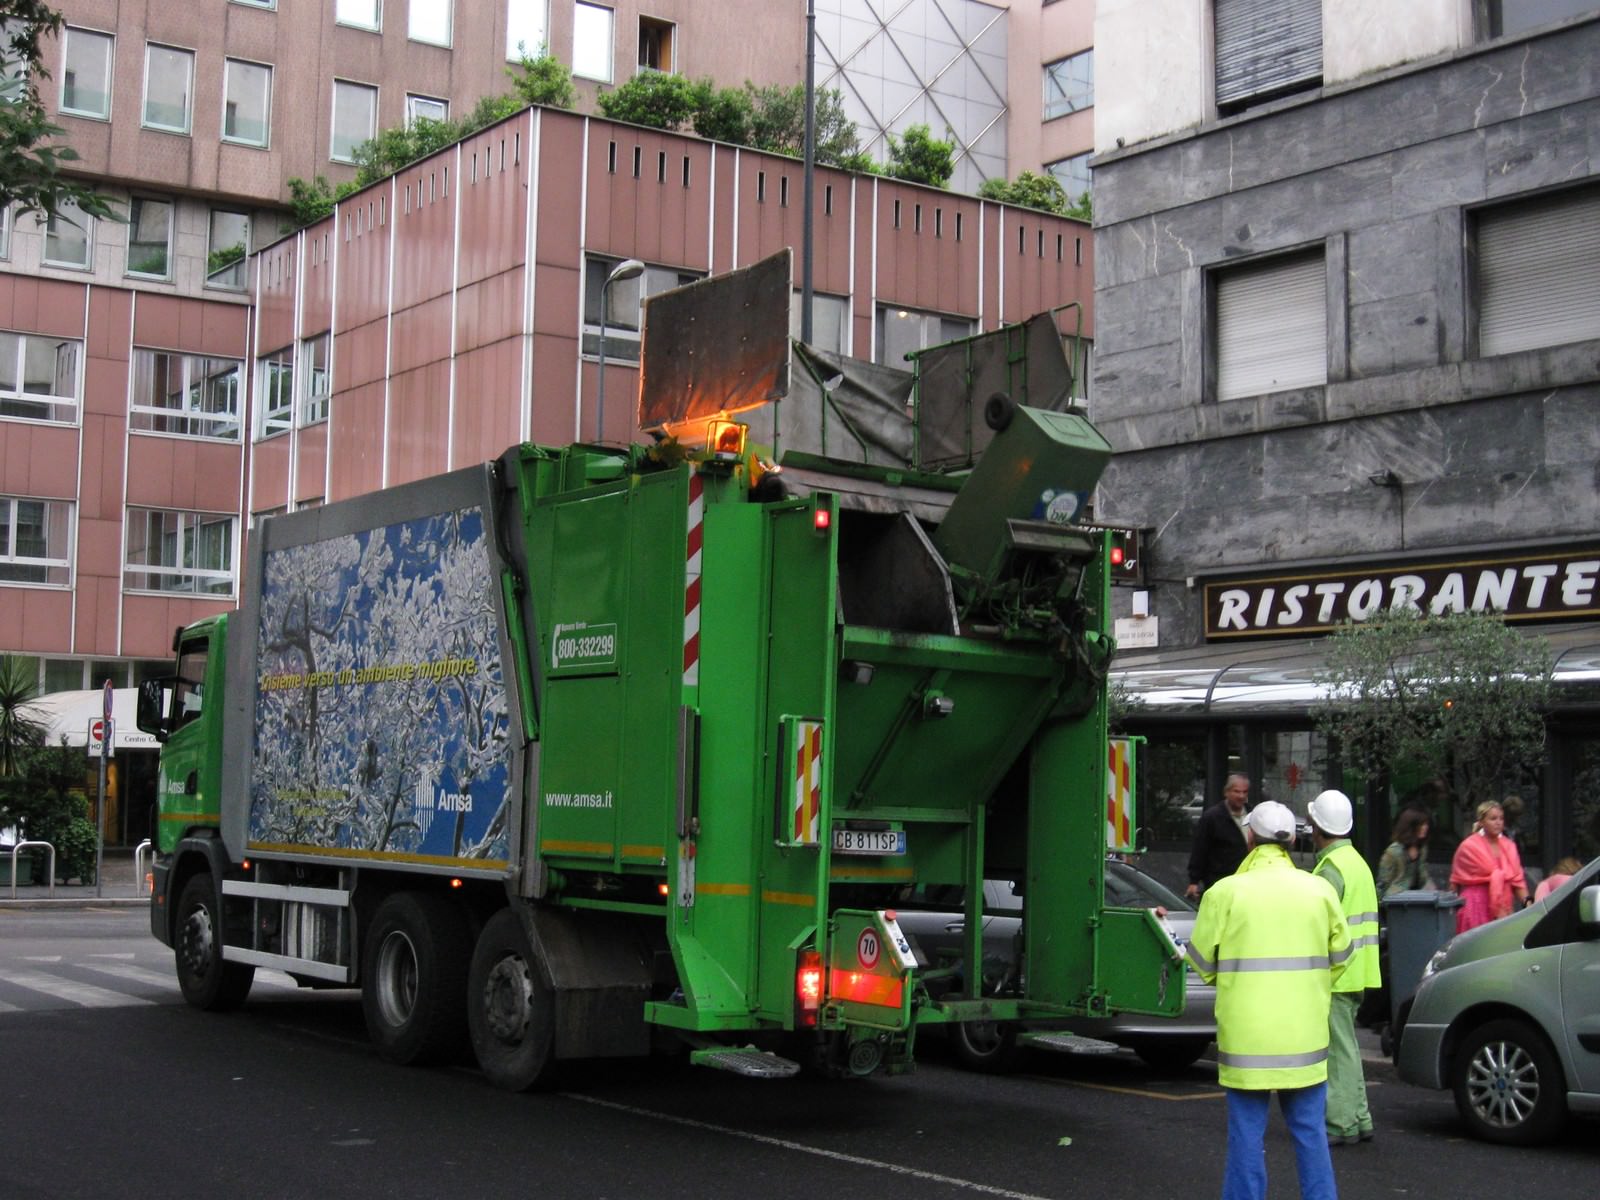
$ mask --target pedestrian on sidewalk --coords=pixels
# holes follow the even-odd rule
[[[1330,999],[1335,981],[1343,974],[1351,953],[1350,935],[1337,898],[1326,882],[1298,869],[1287,851],[1296,834],[1295,814],[1280,803],[1266,800],[1249,813],[1247,828],[1248,853],[1237,871],[1205,891],[1185,953],[1204,982],[1215,983],[1219,1081],[1225,1090],[1229,1122],[1222,1200],[1263,1200],[1268,1185],[1263,1140],[1273,1091],[1293,1140],[1301,1200],[1335,1200],[1337,1192],[1325,1128]]]
[[[1234,873],[1247,853],[1244,830],[1250,782],[1246,775],[1235,773],[1228,776],[1225,784],[1223,802],[1204,809],[1195,830],[1188,870],[1187,898],[1193,900],[1218,880]]]
[[[1473,831],[1459,844],[1452,862],[1450,881],[1452,888],[1462,896],[1464,902],[1457,912],[1456,931],[1462,933],[1510,914],[1514,907],[1524,907],[1530,899],[1516,843],[1504,835],[1505,813],[1500,803],[1485,801],[1478,806]]]
[[[1377,989],[1381,983],[1377,894],[1373,874],[1348,837],[1353,826],[1353,809],[1349,798],[1339,790],[1324,790],[1307,807],[1317,854],[1314,874],[1328,882],[1339,900],[1350,934],[1352,950],[1346,969],[1333,985],[1330,1009],[1326,1127],[1329,1146],[1349,1145],[1374,1138],[1374,1126],[1367,1099],[1361,1055],[1356,1038],[1356,1017],[1367,989]]]

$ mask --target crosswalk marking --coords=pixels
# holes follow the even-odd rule
[[[130,964],[102,964],[85,962],[82,967],[107,975],[135,982],[157,986],[165,990],[177,990],[178,986],[175,975],[170,972],[162,972]]]
[[[35,971],[0,970],[0,981],[43,993],[85,1007],[113,1007],[154,1004],[151,1000]]]

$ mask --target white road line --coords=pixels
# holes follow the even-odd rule
[[[62,961],[62,956],[57,955],[51,956],[22,956],[23,961],[42,963],[58,963]]]
[[[16,1005],[0,1000],[0,1013],[7,1012],[14,1012],[23,1011],[20,1006]]]
[[[725,1135],[852,1165],[945,1185],[981,1194],[1002,1197],[1006,1200],[1049,1200],[1044,1197],[905,1166],[808,1145],[802,1143],[624,1104],[575,1093],[560,1093],[566,1098],[625,1113]]]
[[[154,1004],[151,1000],[121,992],[76,982],[50,975],[29,971],[0,970],[0,981],[55,997],[83,1007],[116,1007]]]
[[[170,972],[162,972],[130,964],[104,964],[86,962],[73,964],[77,967],[131,981],[158,987],[168,991],[177,991],[178,987],[176,976]]]
[[[87,957],[94,958],[108,958],[120,960],[132,960],[136,958],[136,954],[132,952],[126,952],[122,953],[92,953]]]

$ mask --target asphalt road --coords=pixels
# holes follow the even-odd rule
[[[353,993],[296,991],[283,976],[264,975],[245,1011],[225,1016],[193,1012],[179,998],[167,951],[148,936],[143,910],[0,913],[1,1194],[9,1200],[114,1196],[353,1197],[793,1198],[1094,1197],[1098,1200],[1148,1200],[1219,1192],[1224,1108],[1209,1063],[1172,1077],[1155,1076],[1129,1053],[1084,1057],[1037,1054],[1017,1074],[999,1079],[962,1072],[929,1043],[917,1073],[892,1080],[755,1082],[663,1059],[574,1065],[554,1092],[515,1097],[491,1089],[470,1067],[412,1071],[383,1063],[369,1047]],[[1344,1196],[1438,1199],[1570,1189],[1600,1166],[1598,1126],[1578,1124],[1556,1147],[1510,1151],[1465,1139],[1448,1096],[1401,1085],[1386,1063],[1370,1063],[1368,1078],[1380,1137],[1371,1144],[1334,1151]],[[1295,1195],[1290,1144],[1276,1124],[1268,1143],[1274,1195]]]

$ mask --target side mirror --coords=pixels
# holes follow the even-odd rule
[[[136,710],[136,725],[143,732],[154,735],[160,743],[165,741],[170,731],[170,726],[165,715],[175,680],[169,678],[148,679],[139,685]]]
[[[1579,893],[1578,902],[1578,911],[1579,921],[1583,924],[1592,926],[1600,923],[1600,885],[1593,884],[1583,888]]]

